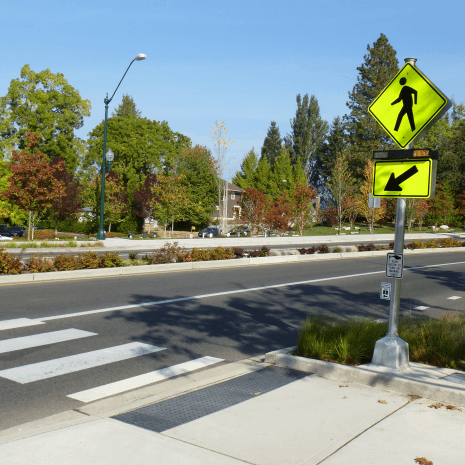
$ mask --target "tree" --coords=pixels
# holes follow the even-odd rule
[[[189,198],[189,211],[184,215],[189,218],[190,223],[197,226],[204,226],[210,223],[217,201],[217,178],[214,169],[214,160],[210,150],[206,146],[195,145],[197,146],[185,148],[175,160],[175,172],[184,175],[181,184],[185,189]]]
[[[290,217],[292,221],[296,224],[299,235],[302,236],[304,228],[307,224],[313,223],[314,219],[313,199],[317,196],[318,191],[314,190],[312,186],[307,186],[298,182],[293,191],[288,191],[285,195],[287,199]]]
[[[123,185],[116,172],[112,171],[106,173],[105,188],[105,205],[104,216],[105,220],[108,224],[108,232],[111,232],[111,228],[112,224],[119,223],[129,208],[128,203],[128,195],[124,185]]]
[[[83,202],[82,193],[83,189],[79,182],[75,180],[73,174],[68,172],[66,168],[64,169],[58,169],[54,170],[53,174],[56,179],[65,185],[64,195],[58,195],[54,200],[49,210],[50,217],[55,221],[55,234],[57,234],[58,221],[61,219],[76,215],[83,208]],[[50,165],[53,169],[56,166],[64,166],[64,159],[61,157],[57,157],[50,161]]]
[[[345,154],[346,149],[345,130],[344,125],[340,117],[338,116],[334,118],[329,130],[329,133],[326,141],[322,145],[321,149],[318,153],[316,158],[315,169],[318,175],[318,179],[315,180],[320,192],[325,189],[330,179],[337,160]]]
[[[428,203],[426,199],[406,199],[406,220],[408,231],[409,233],[412,227],[417,220],[420,228],[420,231],[424,218],[428,211]]]
[[[284,196],[280,196],[279,198],[268,205],[268,208],[264,215],[264,222],[268,227],[268,229],[275,229],[279,231],[286,231],[289,227],[290,219],[290,215],[289,206],[287,200]]]
[[[253,147],[246,155],[243,160],[241,166],[241,171],[237,172],[235,176],[232,180],[233,184],[244,189],[249,188],[254,188],[254,183],[255,171],[258,165],[258,159]]]
[[[46,156],[41,152],[34,151],[39,145],[39,134],[28,133],[23,137],[27,142],[27,146],[29,150],[13,151],[12,160],[9,165],[13,175],[8,179],[9,187],[7,191],[3,192],[3,196],[11,201],[29,213],[28,238],[30,237],[31,223],[37,214],[51,207],[55,199],[65,195],[65,186],[63,182],[58,180],[53,174],[57,171],[64,170],[64,164],[61,160],[52,167],[49,163]]]
[[[258,229],[260,229],[264,221],[265,212],[268,205],[268,199],[266,195],[258,189],[246,188],[241,199],[241,218],[247,225],[251,231],[251,235],[256,233]]]
[[[78,91],[71,86],[61,73],[54,74],[48,69],[37,73],[30,69],[30,65],[25,65],[21,70],[20,79],[12,79],[7,95],[0,99],[0,153],[7,156],[13,149],[24,150],[26,146],[24,135],[28,132],[39,134],[42,142],[41,149],[45,156],[50,160],[58,156],[62,156],[69,171],[73,172],[76,168],[78,163],[77,150],[82,142],[75,136],[74,131],[82,127],[85,116],[90,116],[91,105],[89,100],[83,100]]]
[[[437,182],[436,187],[435,197],[431,199],[428,199],[428,210],[429,208],[428,216],[429,220],[437,226],[438,222],[443,224],[447,224],[448,218],[451,218],[451,214],[454,210],[453,202],[450,194],[447,190],[442,184],[438,183]]]
[[[365,168],[364,173],[365,180],[360,188],[360,192],[356,197],[357,206],[360,214],[366,219],[370,229],[370,233],[373,233],[373,223],[378,221],[385,217],[386,204],[385,200],[381,198],[380,207],[378,208],[372,208],[368,207],[369,194],[372,192],[373,170],[374,163],[370,160],[369,160]]]
[[[364,57],[364,62],[356,69],[359,73],[356,84],[349,94],[349,100],[346,104],[350,110],[350,114],[344,117],[351,147],[351,168],[353,175],[362,181],[364,168],[371,155],[372,150],[387,148],[392,148],[394,144],[381,126],[371,116],[368,111],[368,107],[389,82],[399,69],[395,51],[383,33],[372,46],[367,45],[367,53]]]
[[[165,233],[167,224],[171,221],[171,230],[173,233],[175,221],[183,221],[188,219],[188,213],[191,206],[188,194],[184,186],[182,186],[183,174],[178,175],[174,174],[167,175],[157,174],[157,181],[152,187],[152,209],[155,213],[157,221],[164,225]]]
[[[112,116],[125,117],[134,117],[138,118],[141,117],[141,111],[137,110],[136,105],[132,97],[126,94],[123,94],[122,103],[118,106],[114,112],[112,112]]]
[[[349,207],[347,200],[352,191],[353,187],[354,181],[349,171],[348,162],[346,156],[339,156],[336,160],[331,175],[330,179],[327,183],[330,192],[335,206],[338,223],[338,232],[340,235],[342,228],[342,221]]]
[[[350,223],[350,227],[353,228],[359,213],[359,211],[357,203],[355,199],[351,197],[347,197],[343,202],[343,206],[345,217],[349,222]],[[340,227],[339,230],[340,232]]]
[[[308,93],[302,98],[299,93],[296,98],[297,105],[296,116],[290,121],[291,127],[291,134],[288,134],[285,138],[286,147],[294,164],[300,161],[310,182],[314,183],[314,179],[318,176],[315,170],[315,164],[316,156],[322,145],[326,137],[328,126],[327,122],[321,119],[319,106],[316,98],[313,94],[309,100]]]
[[[166,121],[160,122],[150,120],[146,118],[142,118],[115,116],[108,119],[107,138],[107,151],[110,146],[115,155],[111,169],[122,176],[121,181],[127,188],[130,200],[133,193],[151,172],[160,172],[167,167],[172,166],[173,161],[183,149],[190,145],[190,139],[183,135],[172,131]],[[84,171],[95,164],[100,165],[102,160],[104,121],[94,128],[89,135],[87,156],[84,165]]]
[[[269,128],[262,147],[261,150],[261,157],[266,156],[270,165],[273,170],[275,161],[280,155],[283,142],[280,135],[279,128],[276,124],[276,122],[272,120],[270,128]]]
[[[271,168],[268,162],[267,156],[265,154],[259,162],[254,174],[253,183],[253,188],[257,189],[263,192],[269,199],[273,198],[273,194],[277,189],[274,183]]]
[[[223,219],[223,225],[222,230],[226,232],[227,226],[227,184],[224,179],[223,173],[224,169],[227,165],[226,159],[226,155],[230,147],[230,145],[234,143],[230,138],[226,138],[228,131],[224,121],[218,122],[216,120],[211,128],[210,138],[214,141],[214,152],[216,156],[215,163],[215,169],[218,179],[218,204],[220,215]]]

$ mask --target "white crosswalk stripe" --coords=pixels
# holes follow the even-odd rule
[[[186,373],[214,364],[224,361],[222,359],[206,356],[201,358],[175,365],[162,369],[101,386],[72,394],[66,396],[84,402],[90,402],[151,384],[182,374]]]
[[[121,345],[56,359],[23,366],[8,369],[0,371],[0,377],[2,377],[23,384],[75,372],[86,369],[128,359],[164,350],[164,348],[147,344],[136,342]]]
[[[36,347],[82,338],[97,335],[96,333],[75,329],[65,329],[67,330],[62,330],[15,338],[0,341],[0,353],[2,353]]]
[[[44,322],[36,320],[32,320],[27,318],[18,318],[20,319],[16,319],[6,320],[0,321],[0,331],[3,330],[13,329],[23,327],[45,324]]]

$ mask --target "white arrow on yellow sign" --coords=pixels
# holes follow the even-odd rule
[[[415,66],[408,61],[371,104],[368,109],[371,114],[397,144],[402,149],[419,138],[453,105],[446,96]]]
[[[374,161],[372,192],[374,197],[405,198],[433,198],[435,193],[436,160],[428,159],[419,160],[402,160]]]

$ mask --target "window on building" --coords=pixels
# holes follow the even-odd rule
[[[235,194],[233,191],[231,194],[231,200],[235,200]]]

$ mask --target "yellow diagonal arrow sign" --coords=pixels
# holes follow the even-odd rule
[[[422,160],[402,160],[374,161],[372,192],[374,197],[387,197],[391,198],[395,197],[410,198],[430,198],[434,197],[434,185],[433,181],[436,175],[436,160],[428,159]]]

